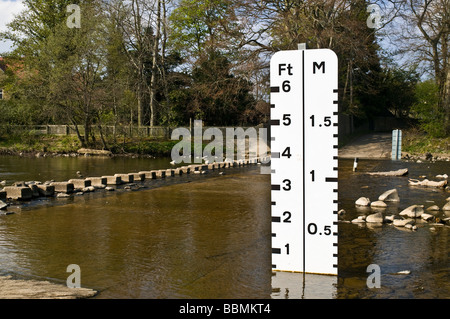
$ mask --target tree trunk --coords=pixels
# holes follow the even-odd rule
[[[448,137],[449,135],[450,137],[450,65],[448,65],[447,68],[447,75],[446,80],[444,84],[444,89],[443,106],[445,113],[445,131]]]
[[[155,110],[155,106],[156,100],[155,101],[156,91],[156,83],[157,61],[158,51],[160,34],[161,22],[161,0],[158,0],[157,9],[157,18],[156,33],[153,48],[152,71],[150,87],[150,126],[153,127],[154,125]]]
[[[82,137],[79,131],[78,126],[73,118],[70,119],[72,123],[74,126],[76,134],[81,144],[82,149],[87,147],[84,137]]]
[[[140,87],[140,84],[138,84],[137,95],[137,115],[138,127],[141,127],[142,123],[142,91]],[[130,125],[132,125],[132,116],[131,118]]]

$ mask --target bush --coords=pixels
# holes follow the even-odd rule
[[[421,82],[417,84],[415,93],[417,101],[412,107],[412,113],[419,121],[421,128],[431,136],[434,137],[445,137],[444,118],[444,112],[438,108],[438,103],[439,97],[437,84],[432,80],[426,80],[428,81]]]

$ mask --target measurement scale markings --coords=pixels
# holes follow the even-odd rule
[[[272,222],[281,222],[281,217],[272,217]]]
[[[338,126],[338,111],[327,107],[338,104],[336,97],[328,98],[321,93],[322,83],[322,74],[325,74],[325,65],[329,65],[328,55],[322,55],[320,49],[318,58],[309,55],[308,51],[302,50],[297,54],[279,55],[272,63],[272,83],[279,86],[270,86],[270,93],[281,93],[272,95],[273,101],[270,105],[274,110],[269,123],[273,127],[277,142],[272,145],[277,148],[279,152],[273,152],[271,158],[277,158],[276,166],[272,166],[272,214],[271,218],[273,243],[272,250],[273,257],[272,268],[278,270],[308,272],[316,272],[316,266],[319,273],[334,273],[333,267],[337,267],[337,261],[326,263],[328,267],[322,267],[325,256],[336,258],[338,253],[329,250],[332,246],[337,247],[333,240],[320,239],[313,234],[337,236],[337,232],[333,232],[328,225],[338,226],[336,222],[323,214],[315,215],[310,209],[313,201],[315,189],[324,182],[329,183],[337,182],[337,177],[317,176],[321,167],[338,171],[336,163],[331,163],[330,159],[339,160],[335,152],[338,142],[327,138],[339,138],[334,128]],[[316,136],[316,129],[308,127],[311,113],[314,127],[314,116],[324,118],[323,122],[316,124],[317,129],[322,126],[333,127],[333,129],[324,131]],[[314,151],[317,143],[323,142],[329,145],[323,153]],[[326,215],[337,214],[337,200],[330,199],[333,204]],[[315,258],[317,249],[328,251],[323,257]],[[337,186],[328,184],[327,188],[337,195]],[[336,94],[338,90],[335,84],[329,90]],[[288,139],[292,144],[277,143]],[[291,183],[299,189],[292,192]],[[290,220],[291,213],[299,218]],[[276,181],[274,173],[281,174]],[[328,71],[324,79],[328,84]],[[326,160],[318,160],[325,157],[319,154],[326,155]],[[325,234],[319,232],[325,227]],[[337,64],[332,60],[332,66]],[[277,107],[282,105],[282,110]]]
[[[274,87],[276,86],[272,87],[270,87],[270,92],[273,93],[279,93],[280,91],[280,87],[278,86]]]
[[[303,208],[302,206],[303,212],[303,221],[302,219],[303,227],[302,233],[303,239],[303,257],[302,255],[303,261],[303,272],[307,271],[306,270],[306,238],[306,195],[305,189],[306,181],[305,174],[306,170],[305,143],[306,140],[305,135],[305,50],[302,50],[302,122],[302,131],[303,143],[302,147],[303,147],[302,151],[303,157],[303,183],[302,188],[303,202],[302,200]]]
[[[270,125],[272,126],[276,126],[280,125],[280,120],[274,119],[275,120],[270,120]]]

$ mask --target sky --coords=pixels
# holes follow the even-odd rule
[[[24,7],[21,0],[0,0],[0,31],[6,31],[6,24],[13,20],[14,16],[22,11]],[[0,52],[4,52],[10,50],[11,43],[0,41]]]

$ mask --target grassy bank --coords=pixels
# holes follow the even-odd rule
[[[0,154],[7,155],[35,155],[40,153],[40,155],[75,154],[82,147],[80,142],[76,136],[70,135],[58,136],[60,135],[38,135],[23,133],[19,135],[4,135],[0,136]],[[159,157],[170,157],[173,147],[181,141],[177,140],[169,140],[161,138],[137,138],[118,138],[115,143],[108,143],[108,149],[113,155],[134,156]],[[102,149],[101,141],[97,141],[96,145],[89,148]],[[202,147],[203,149],[211,141],[204,141]],[[194,143],[192,143],[191,150],[194,151]],[[225,144],[222,152],[226,153]]]
[[[49,154],[63,154],[76,153],[81,148],[81,144],[76,136],[70,135],[66,136],[50,135],[36,135],[24,133],[19,135],[4,135],[0,136],[0,154],[9,154],[13,155],[24,154],[34,154],[38,153]],[[159,157],[170,157],[172,148],[179,142],[165,139],[145,138],[135,138],[133,139],[118,139],[116,143],[109,143],[108,148],[114,155],[137,155]],[[416,129],[403,130],[402,147],[402,151],[414,155],[422,155],[429,153],[436,155],[441,155],[450,156],[450,137],[444,138],[434,138]],[[365,132],[347,137],[346,141],[340,140],[340,146],[345,145],[348,141],[357,137]],[[100,143],[96,148],[101,149]]]
[[[76,136],[39,135],[23,134],[12,136],[0,136],[0,153],[5,154],[18,155],[35,154],[39,153],[52,155],[57,154],[64,154],[75,153],[81,148],[81,144]],[[115,142],[107,146],[111,152],[116,155],[142,155],[158,157],[163,157],[170,156],[172,148],[179,141],[172,141],[170,140],[142,138],[143,139],[128,139]],[[98,145],[94,148],[101,149],[101,145]]]
[[[408,153],[412,155],[420,155],[430,153],[434,155],[441,155],[450,156],[450,137],[442,138],[435,138],[428,135],[416,129],[402,130],[402,151]]]

